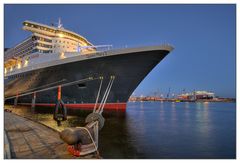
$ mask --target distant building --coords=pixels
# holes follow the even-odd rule
[[[179,99],[186,100],[190,100],[192,98],[192,94],[188,93],[183,93],[185,94],[181,94],[176,97]]]
[[[178,99],[185,100],[196,99],[194,100],[203,99],[212,99],[216,96],[215,95],[213,92],[201,91],[195,91],[191,93],[186,93],[178,95]]]
[[[213,99],[215,95],[213,94],[215,93],[204,91],[196,91],[195,93],[196,99]]]

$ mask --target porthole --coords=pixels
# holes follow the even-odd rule
[[[86,88],[86,84],[84,83],[79,83],[81,84],[77,84],[78,88],[83,89],[81,88]]]

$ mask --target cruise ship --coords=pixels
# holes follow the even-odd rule
[[[111,45],[94,45],[82,36],[72,31],[65,29],[60,21],[57,26],[51,25],[46,25],[30,21],[23,21],[23,30],[30,31],[31,35],[22,42],[11,48],[5,49],[4,56],[4,93],[5,103],[13,103],[16,99],[18,104],[25,105],[30,105],[34,96],[35,100],[35,105],[43,107],[51,107],[55,106],[60,94],[62,100],[67,108],[86,109],[92,109],[101,103],[105,102],[104,109],[125,110],[127,101],[132,93],[141,82],[147,75],[169,52],[173,50],[173,47],[167,44],[156,46],[150,46],[131,48],[114,49]]]

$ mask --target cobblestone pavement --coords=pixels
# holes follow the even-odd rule
[[[70,159],[75,157],[70,155],[67,150],[67,146],[59,137],[58,132],[41,124],[19,116],[15,114],[7,112],[4,112],[4,130],[7,136],[9,143],[12,158],[23,159]]]

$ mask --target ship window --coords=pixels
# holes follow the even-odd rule
[[[81,84],[77,84],[78,88],[86,88],[86,84],[84,83],[79,83]]]

